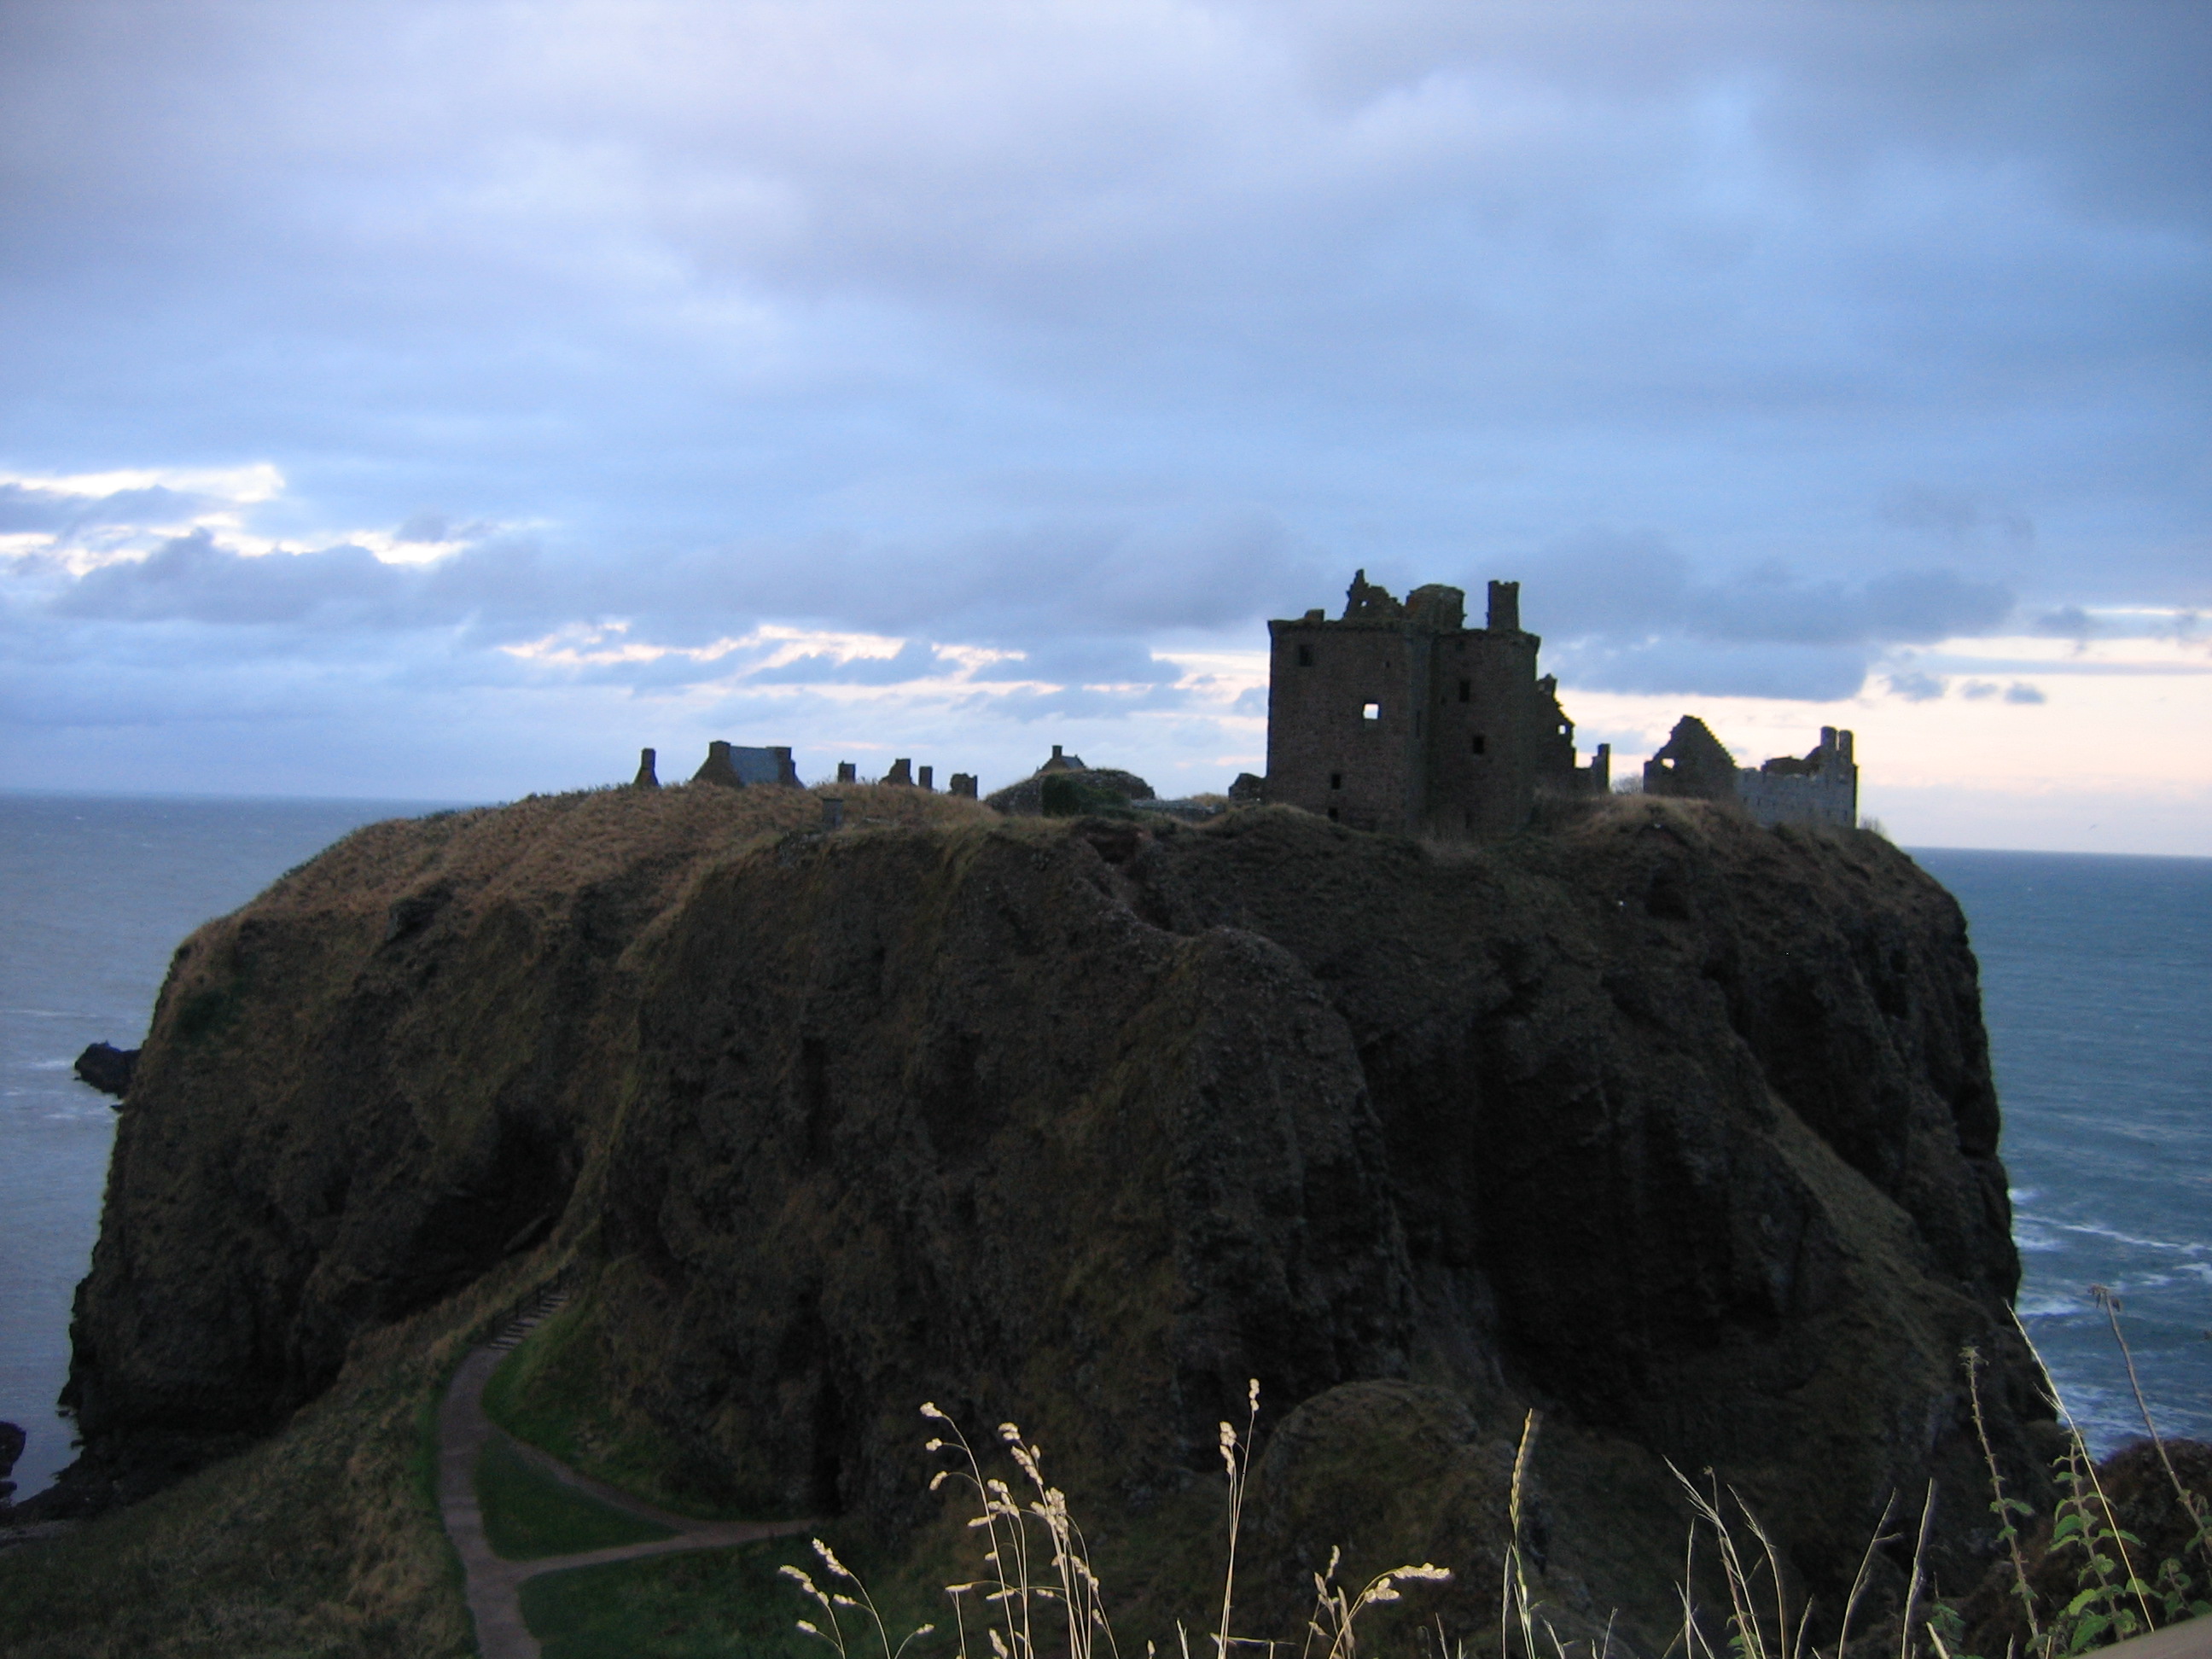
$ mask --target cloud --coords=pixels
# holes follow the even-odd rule
[[[2046,703],[2046,696],[2037,687],[2027,682],[2014,682],[2007,687],[2002,698],[2008,703],[2020,705],[2038,705]]]
[[[1563,663],[1591,684],[1608,690],[1804,697],[1848,696],[1858,687],[1874,660],[1891,647],[1991,631],[2014,611],[2014,597],[2004,585],[1940,568],[1886,571],[1856,580],[1803,575],[1777,562],[1765,562],[1726,577],[1700,576],[1687,558],[1657,535],[1588,532],[1555,544],[1534,562],[1522,611]]]
[[[1914,483],[1897,486],[1886,495],[1878,511],[1882,522],[1904,528],[1931,532],[1954,544],[1966,544],[1993,538],[2014,549],[2027,549],[2035,541],[2035,526],[2026,513],[2016,507],[1996,505],[1973,492]]]
[[[1946,694],[1947,684],[1942,678],[1911,670],[1899,670],[1887,677],[1886,684],[1891,694],[1909,702],[1922,702],[1940,699]]]
[[[1849,696],[1898,648],[1998,629],[2017,610],[2078,640],[2128,605],[2164,617],[2209,605],[2202,435],[2212,421],[2212,112],[2198,87],[2212,11],[2162,3],[1890,9],[1734,0],[1662,16],[1629,0],[1468,8],[1431,1],[899,7],[877,0],[522,0],[501,9],[302,0],[276,13],[201,7],[20,8],[0,63],[0,179],[15,185],[0,269],[12,364],[0,400],[0,627],[159,721],[174,701],[128,665],[283,685],[320,653],[372,687],[491,684],[485,721],[584,689],[653,704],[743,693],[765,709],[896,697],[920,721],[939,681],[1153,734],[1191,700],[1156,659],[1187,635],[1251,648],[1265,618],[1330,604],[1357,564],[1397,585],[1513,574],[1565,684],[1678,694]],[[708,653],[769,626],[896,641],[889,657],[819,649]],[[526,659],[503,648],[615,625],[587,652]]]
[[[2032,625],[2034,632],[2084,642],[2100,630],[2098,621],[2079,605],[2068,605],[2036,617]]]
[[[1866,653],[1854,649],[1775,644],[1713,643],[1678,636],[1623,647],[1583,642],[1553,652],[1547,644],[1544,659],[1548,671],[1559,673],[1568,702],[1578,689],[1644,694],[1673,694],[1827,701],[1851,696],[1864,684],[1869,667]]]
[[[228,625],[310,623],[323,628],[382,622],[404,598],[404,580],[364,548],[342,545],[313,552],[245,557],[216,544],[206,531],[168,540],[146,559],[106,564],[85,574],[52,604],[54,614],[66,617],[137,623],[181,620]]]

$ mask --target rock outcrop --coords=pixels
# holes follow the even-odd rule
[[[27,1443],[27,1434],[21,1426],[11,1422],[0,1421],[0,1510],[7,1510],[16,1484],[9,1478]]]
[[[139,1053],[138,1049],[123,1050],[104,1042],[95,1042],[82,1052],[74,1063],[74,1072],[78,1079],[97,1091],[121,1100],[129,1091]]]
[[[985,804],[1000,812],[1016,817],[1036,816],[1048,811],[1048,786],[1057,786],[1059,791],[1078,799],[1091,798],[1123,805],[1133,801],[1149,801],[1156,798],[1152,786],[1139,775],[1116,769],[1062,765],[1046,769],[985,797]]]
[[[916,1406],[929,1397],[973,1426],[1021,1420],[1111,1549],[1218,1487],[1215,1425],[1262,1389],[1250,1583],[1255,1605],[1291,1605],[1334,1542],[1369,1568],[1427,1556],[1462,1568],[1467,1620],[1494,1604],[1503,1487],[1527,1409],[1547,1413],[1531,1509],[1561,1616],[1663,1627],[1681,1516],[1663,1460],[1730,1482],[1770,1525],[1805,1587],[1833,1607],[1892,1492],[1945,1486],[1934,1558],[1949,1583],[1972,1582],[1990,1547],[1957,1352],[1979,1347],[1984,1406],[2014,1489],[2039,1495],[2050,1427],[2007,1308],[2017,1280],[1973,958],[1958,906],[1894,848],[1863,833],[1768,832],[1697,803],[1629,802],[1492,848],[1437,851],[1269,806],[1207,824],[999,820],[969,803],[893,789],[931,824],[822,833],[814,804],[747,841],[725,819],[787,791],[618,791],[364,830],[186,944],[164,990],[117,1144],[100,1243],[78,1300],[70,1396],[95,1461],[150,1437],[265,1431],[325,1385],[353,1338],[532,1248],[586,1274],[605,1386],[675,1448],[671,1480],[769,1511],[855,1513],[896,1537],[929,1521]]]

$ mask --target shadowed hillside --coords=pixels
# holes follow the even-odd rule
[[[939,1537],[915,1407],[932,1398],[976,1431],[1012,1417],[1045,1443],[1125,1606],[1170,1609],[1213,1570],[1158,1547],[1212,1528],[1219,1500],[1216,1424],[1262,1389],[1249,1599],[1285,1628],[1333,1543],[1360,1570],[1426,1558],[1462,1570],[1443,1608],[1464,1629],[1492,1622],[1506,1478],[1525,1409],[1547,1411],[1532,1500],[1547,1594],[1567,1617],[1653,1637],[1668,1623],[1680,1516],[1662,1458],[1718,1471],[1767,1519],[1807,1588],[1834,1606],[1891,1492],[1979,1479],[1956,1356],[1971,1341],[1993,1359],[1984,1397],[2011,1480],[2039,1493],[2046,1422],[2006,1310],[2016,1279],[1973,961],[1950,897],[1878,836],[1765,830],[1694,803],[1620,804],[1496,848],[1440,849],[1347,831],[1286,808],[1244,809],[1205,827],[1022,820],[912,791],[846,789],[848,829],[823,834],[812,796],[776,790],[611,792],[363,830],[181,948],[122,1118],[100,1244],[79,1301],[72,1395],[90,1445],[75,1488],[136,1490],[272,1429],[325,1391],[368,1335],[498,1272],[504,1283],[567,1261],[580,1290],[566,1401],[669,1492],[733,1512],[845,1514],[892,1551]],[[1978,1576],[1977,1503],[1940,1515],[1935,1561],[1948,1583]]]

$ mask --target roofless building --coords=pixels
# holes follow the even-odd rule
[[[1485,839],[1510,834],[1527,823],[1539,790],[1604,794],[1609,787],[1609,746],[1601,745],[1589,767],[1577,765],[1572,725],[1559,707],[1554,678],[1536,674],[1540,639],[1519,627],[1517,582],[1490,581],[1485,626],[1467,628],[1463,591],[1437,584],[1415,589],[1401,603],[1359,572],[1354,576],[1340,619],[1311,610],[1301,619],[1272,621],[1267,799],[1312,811],[1356,829]]]

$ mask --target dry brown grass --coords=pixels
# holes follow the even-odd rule
[[[925,1448],[952,1460],[932,1479],[933,1492],[951,1483],[977,1508],[964,1526],[982,1547],[981,1570],[974,1579],[943,1586],[952,1612],[957,1659],[974,1659],[987,1641],[992,1659],[1116,1659],[1121,1654],[1087,1537],[1061,1492],[1043,1475],[1042,1449],[1012,1422],[1000,1424],[995,1438],[1018,1474],[1013,1482],[988,1473],[957,1424],[933,1404],[924,1403],[921,1413],[943,1430]],[[1333,1551],[1327,1570],[1313,1576],[1315,1599],[1303,1636],[1280,1640],[1232,1635],[1237,1618],[1237,1554],[1259,1406],[1259,1383],[1249,1382],[1248,1421],[1242,1432],[1225,1420],[1218,1425],[1218,1448],[1227,1477],[1227,1530],[1216,1628],[1197,1637],[1178,1620],[1173,1650],[1182,1659],[1231,1659],[1233,1649],[1297,1651],[1303,1659],[1358,1659],[1361,1615],[1370,1608],[1405,1600],[1401,1585],[1447,1583],[1452,1573],[1431,1564],[1402,1565],[1381,1573],[1357,1589],[1336,1581],[1341,1554]],[[781,1569],[817,1611],[796,1626],[847,1659],[872,1645],[883,1659],[902,1659],[908,1646],[938,1631],[924,1623],[896,1643],[862,1580],[819,1538],[812,1543],[827,1583],[795,1565]],[[1165,1638],[1145,1644],[1147,1656],[1158,1656]],[[848,1634],[839,1609],[846,1609],[856,1628]]]
[[[700,870],[750,845],[793,835],[824,833],[823,799],[832,796],[844,801],[844,836],[884,829],[996,823],[999,815],[977,802],[915,788],[870,785],[822,786],[806,789],[681,785],[653,791],[619,787],[525,799],[514,804],[368,824],[278,880],[252,907],[261,912],[380,910],[403,896],[445,883],[464,901],[479,906],[583,887],[647,868],[659,878],[655,905],[674,897]]]

